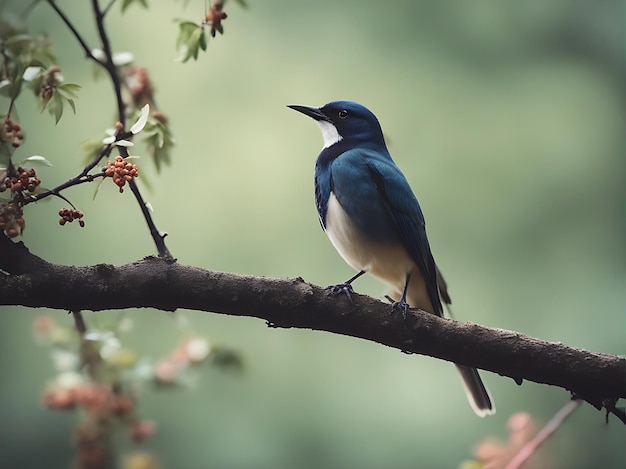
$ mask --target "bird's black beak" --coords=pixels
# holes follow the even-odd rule
[[[308,106],[298,105],[287,105],[287,107],[302,113],[318,121],[330,121],[330,119],[318,108]]]

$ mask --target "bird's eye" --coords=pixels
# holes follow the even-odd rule
[[[347,117],[348,115],[348,111],[344,109],[343,109],[339,111],[338,116],[343,119]]]

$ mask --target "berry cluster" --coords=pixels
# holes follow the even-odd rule
[[[19,236],[24,231],[25,225],[22,208],[18,205],[11,202],[0,204],[0,231],[3,231],[8,237],[13,238]]]
[[[222,21],[226,19],[228,15],[223,11],[223,0],[216,0],[206,13],[206,22],[211,25],[210,33],[212,37],[216,37],[216,31],[223,35],[223,28]]]
[[[149,420],[139,420],[133,414],[135,410],[135,401],[129,395],[113,392],[111,388],[105,385],[84,383],[71,387],[51,387],[44,392],[42,399],[44,406],[51,409],[62,410],[68,410],[80,407],[96,416],[113,416],[127,422],[130,439],[136,442],[144,441],[156,432],[156,424]]]
[[[20,146],[24,139],[23,133],[19,124],[13,122],[10,118],[6,117],[0,130],[0,140],[5,141],[11,142],[12,147],[17,148]]]
[[[10,188],[12,192],[20,192],[27,191],[33,194],[42,181],[38,178],[34,169],[26,169],[18,167],[16,172],[10,176],[5,175],[4,180],[0,180],[0,193]]]
[[[150,104],[150,108],[154,107],[154,89],[147,70],[148,69],[131,64],[123,69],[124,76],[133,100],[134,106],[138,109],[142,107],[146,104]]]
[[[122,193],[124,185],[133,178],[138,176],[138,170],[137,165],[127,162],[120,156],[117,156],[114,162],[108,161],[107,163],[107,167],[104,171],[105,177],[112,177],[114,182],[119,188],[119,192]]]
[[[73,222],[74,220],[78,220],[79,225],[84,228],[85,224],[83,218],[83,213],[78,210],[66,208],[61,208],[58,213],[61,218],[59,220],[59,224],[62,226],[69,222]]]

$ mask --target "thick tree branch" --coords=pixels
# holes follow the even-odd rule
[[[301,279],[277,279],[211,271],[179,264],[172,260],[151,257],[122,266],[104,264],[82,267],[51,264],[30,253],[24,245],[0,236],[0,270],[7,273],[0,276],[0,305],[21,305],[31,307],[46,307],[73,311],[86,310],[104,310],[147,307],[169,311],[179,308],[261,318],[273,327],[302,328],[327,331],[373,341],[410,353],[416,353],[475,367],[510,377],[519,382],[523,379],[561,387],[598,408],[603,407],[621,417],[615,405],[618,399],[626,397],[626,360],[617,356],[593,352],[532,338],[516,332],[486,327],[471,323],[445,319],[420,311],[414,311],[405,322],[399,315],[392,315],[389,304],[355,293],[352,303],[344,296],[329,295],[323,288],[307,283]]]

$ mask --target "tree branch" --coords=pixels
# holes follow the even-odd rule
[[[54,10],[68,28],[73,35],[79,43],[83,49],[85,53],[86,57],[94,61],[100,65],[106,66],[96,58],[89,47],[86,42],[73,24],[65,14],[56,4],[54,0],[48,0],[48,3]]]
[[[112,49],[109,37],[104,24],[105,16],[114,2],[110,2],[103,10],[100,6],[99,0],[92,0],[91,3],[97,30],[101,42],[104,59],[100,60],[94,56],[83,38],[64,12],[53,0],[47,0],[50,5],[73,34],[89,58],[96,61],[100,66],[104,67],[112,83],[116,104],[118,121],[121,128],[116,135],[117,139],[131,138],[132,134],[124,131],[126,123],[126,106],[122,94],[122,84],[117,67],[114,62]],[[164,240],[166,235],[161,233],[158,229],[135,181],[131,179],[129,186],[139,205],[160,257],[171,259],[172,255]],[[68,187],[91,181],[100,175],[89,175],[88,173],[99,163],[102,158],[110,153],[112,145],[104,145],[103,148],[90,164],[86,166],[80,174],[54,189],[42,193],[24,203],[34,202],[50,195],[60,196],[60,191]],[[129,156],[128,150],[122,146],[118,146],[121,156],[125,158]]]
[[[617,356],[593,352],[532,338],[516,332],[442,318],[417,310],[404,321],[399,315],[391,315],[390,305],[364,295],[354,294],[352,303],[344,296],[329,295],[325,289],[300,279],[281,279],[241,275],[214,271],[178,264],[175,260],[152,257],[121,266],[103,264],[81,267],[51,264],[30,253],[22,243],[14,243],[4,236],[0,236],[0,269],[8,274],[0,276],[0,305],[16,305],[53,308],[73,311],[86,310],[94,311],[146,307],[169,311],[180,308],[264,319],[270,327],[299,328],[327,331],[377,342],[410,353],[416,353],[475,367],[510,377],[519,382],[523,379],[564,388],[578,398],[618,415],[615,405],[618,399],[626,397],[626,360]]]

